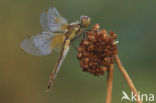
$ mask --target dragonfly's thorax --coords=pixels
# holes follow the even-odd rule
[[[69,26],[68,24],[66,35],[66,37],[70,40],[76,37],[76,35],[79,35],[82,30],[81,26],[78,24],[70,24]]]
[[[69,41],[69,43],[74,40],[82,34],[82,33],[85,29],[86,28],[89,26],[90,22],[90,18],[86,16],[81,16],[80,21],[81,22],[76,22],[72,23],[67,26],[67,30],[66,35],[65,33],[66,38],[65,42]]]

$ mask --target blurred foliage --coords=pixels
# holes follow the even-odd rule
[[[63,16],[70,22],[78,20],[81,15],[89,15],[92,19],[92,25],[96,23],[100,23],[101,27],[107,29],[108,31],[112,30],[118,34],[119,45],[119,55],[124,65],[137,88],[141,93],[156,93],[156,83],[154,79],[156,70],[155,62],[156,50],[155,43],[156,11],[155,0],[93,0],[95,1],[87,0],[25,0],[0,0],[0,62],[0,103],[105,103],[106,94],[106,73],[104,76],[96,77],[82,71],[76,58],[77,53],[72,47],[65,61],[62,66],[61,70],[50,92],[45,93],[45,88],[47,85],[50,73],[56,62],[58,54],[55,52],[49,56],[41,57],[36,57],[25,53],[20,47],[20,42],[28,35],[34,35],[42,31],[39,20],[40,18],[40,13],[44,10],[49,8],[49,6],[54,5]],[[115,68],[114,77],[113,94],[113,98],[112,103],[121,103],[122,91],[123,90],[130,92],[130,91],[127,85],[118,69],[119,68]]]

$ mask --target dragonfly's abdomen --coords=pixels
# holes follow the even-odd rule
[[[68,38],[65,42],[64,47],[65,51],[69,46],[70,44],[70,40]]]

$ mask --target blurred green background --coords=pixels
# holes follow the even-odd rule
[[[156,76],[155,72],[156,66],[155,67],[156,61],[155,59],[156,55],[156,48],[155,44],[156,32],[155,34],[156,26],[156,0],[93,0],[95,1],[87,0],[0,0],[0,70],[0,103],[105,103],[106,95],[106,73],[104,76],[96,77],[82,71],[79,65],[79,62],[76,58],[77,52],[72,48],[71,48],[67,57],[64,62],[55,82],[49,93],[45,93],[45,89],[47,85],[49,78],[50,73],[56,62],[58,54],[55,52],[49,56],[41,57],[36,57],[28,54],[23,51],[20,47],[20,42],[28,35],[33,35],[37,34],[42,31],[40,24],[40,15],[42,11],[49,8],[49,6],[54,5],[63,16],[70,22],[78,20],[81,15],[87,15],[91,17],[92,21],[92,25],[96,23],[100,23],[101,27],[108,30],[108,31],[113,30],[118,36],[118,40],[120,41],[118,45],[119,49],[119,54],[120,58],[126,69],[133,81],[137,89],[142,93],[150,94],[151,93],[156,95]],[[114,75],[114,79],[112,103],[119,103],[121,102],[122,92],[124,90],[128,93],[130,93],[130,90],[117,67],[115,67]],[[129,103],[125,99],[122,103]]]

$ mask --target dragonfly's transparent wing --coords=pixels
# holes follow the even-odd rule
[[[40,20],[41,26],[44,32],[45,31],[50,31],[48,24],[47,17],[47,13],[48,12],[44,11],[41,13]]]
[[[44,11],[41,15],[40,19],[41,25],[43,29],[43,31],[56,32],[65,32],[67,28],[68,23],[67,22],[67,21],[64,17],[60,16],[59,12],[55,9],[57,8],[51,7],[47,10],[49,11]]]
[[[51,42],[51,48],[53,48],[53,50],[60,51],[60,50],[62,47],[62,43],[64,42],[65,38],[65,34],[63,33],[57,33],[59,34],[54,37],[53,38]]]
[[[48,32],[42,32],[42,33],[35,36],[30,37],[23,40],[21,44],[21,48],[27,52],[27,53],[37,56],[42,56],[50,54],[52,51],[52,49],[57,47],[57,44],[54,43],[53,45],[55,46],[52,46],[53,40],[55,37],[56,39],[57,33],[56,35]],[[63,40],[61,41],[56,42],[59,44],[60,42],[61,44]]]

